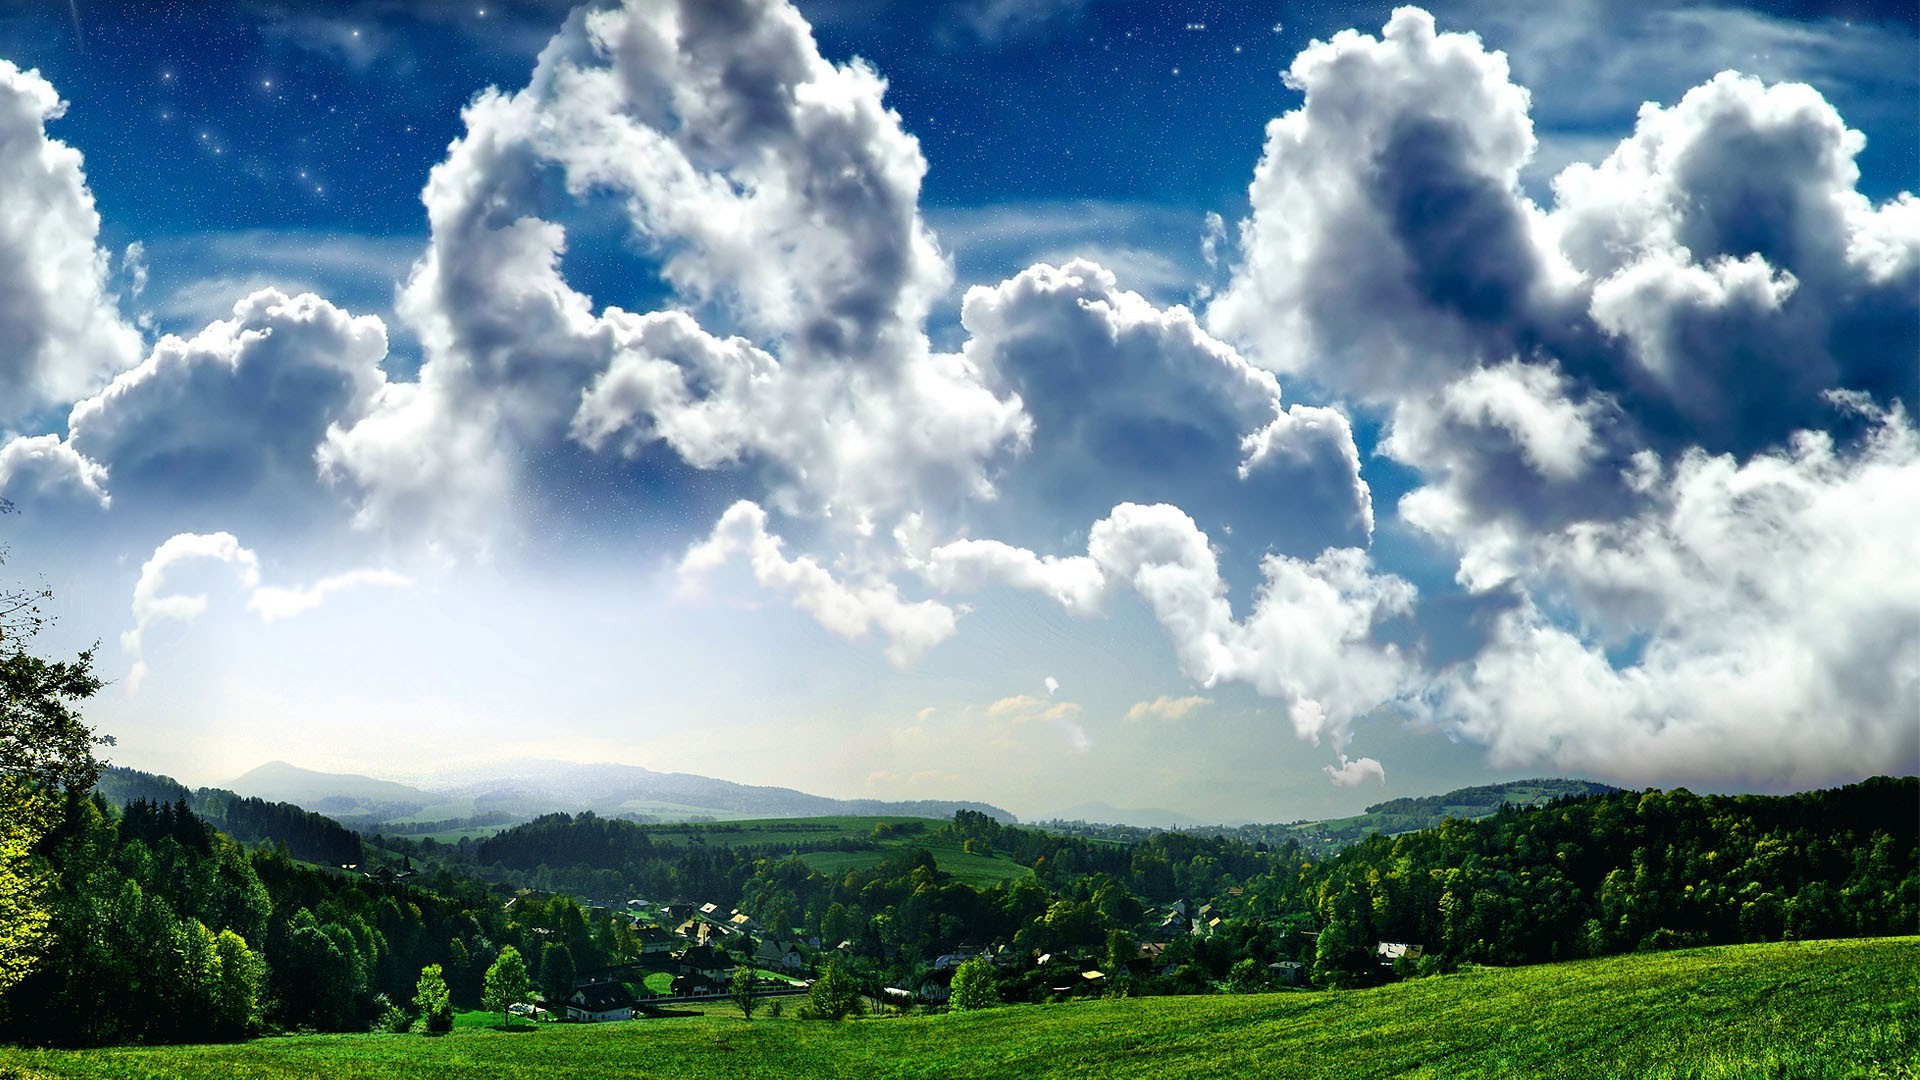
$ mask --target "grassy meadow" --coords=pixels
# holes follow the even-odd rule
[[[244,1044],[57,1052],[0,1050],[0,1077],[171,1078],[472,1078],[645,1076],[650,1078],[959,1077],[1481,1077],[1761,1078],[1920,1077],[1920,937],[1719,947],[1511,969],[1481,969],[1361,991],[1105,1000],[1001,1007],[977,1013],[864,1019],[831,1025],[787,1017],[746,1022],[724,1006],[685,1011],[685,1015],[598,1026],[553,1024],[502,1031],[469,1013],[452,1035],[338,1035],[267,1038]]]

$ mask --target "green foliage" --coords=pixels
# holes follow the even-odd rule
[[[729,986],[730,998],[740,1010],[743,1019],[750,1021],[759,997],[759,990],[754,970],[750,967],[742,965],[735,968],[732,974]]]
[[[809,1018],[836,1021],[862,1014],[863,1008],[856,982],[837,958],[828,961],[822,973],[809,990],[806,1011]]]
[[[564,1001],[572,991],[575,980],[576,970],[571,950],[565,942],[549,942],[542,948],[540,967],[540,983],[542,991],[549,1000]]]
[[[961,963],[954,973],[948,1007],[957,1011],[968,1011],[987,1008],[1000,1003],[996,973],[991,962],[982,957],[976,956]]]
[[[531,982],[523,959],[516,947],[505,946],[484,976],[483,1004],[486,1009],[501,1014],[503,1023],[511,1027],[512,1021],[511,1006],[526,1002],[531,994]]]
[[[443,975],[442,965],[430,964],[423,967],[416,983],[413,1004],[424,1030],[429,1033],[443,1033],[452,1030],[453,1012],[449,989]]]
[[[100,768],[92,748],[112,741],[90,730],[74,707],[100,690],[101,682],[92,672],[93,652],[82,652],[74,661],[48,661],[26,652],[26,642],[46,623],[37,604],[51,594],[44,589],[0,589],[0,997],[18,985],[37,967],[46,953],[54,912],[45,900],[54,882],[48,868],[32,851],[59,820],[62,794],[87,792],[92,786]],[[0,499],[0,513],[11,512],[12,506]]]

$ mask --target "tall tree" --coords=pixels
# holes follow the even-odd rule
[[[563,1001],[572,993],[576,976],[576,969],[572,953],[566,944],[559,942],[550,942],[542,950],[540,966],[540,979],[542,992],[550,1001]]]
[[[84,794],[94,786],[100,767],[92,748],[112,741],[92,733],[74,707],[97,692],[102,684],[92,673],[93,652],[83,652],[73,661],[48,661],[27,652],[27,643],[47,622],[38,604],[52,594],[44,588],[0,587],[0,996],[24,979],[46,954],[52,912],[44,901],[52,877],[32,856],[33,847],[61,820],[65,793]],[[0,499],[0,514],[13,512],[11,504]]]
[[[483,1006],[489,1010],[501,1013],[504,1025],[512,1026],[512,1006],[526,1002],[531,992],[530,979],[522,956],[516,948],[510,945],[504,947],[485,975],[483,997]]]

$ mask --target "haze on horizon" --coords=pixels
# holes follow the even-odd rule
[[[46,579],[61,623],[38,647],[69,652],[96,640],[110,687],[86,711],[123,764],[212,785],[269,760],[406,781],[539,759],[624,763],[847,798],[985,800],[1027,817],[1093,801],[1234,821],[1336,816],[1387,798],[1540,774],[1717,791],[1782,791],[1920,771],[1920,269],[1919,16],[1850,5],[1523,5],[1487,0],[1417,7],[969,1],[942,6],[732,0],[413,5],[366,0],[309,10],[233,0],[169,11],[105,3],[0,15],[0,452],[7,574]]]

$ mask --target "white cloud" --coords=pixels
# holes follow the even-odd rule
[[[1695,779],[1817,784],[1879,771],[1920,753],[1920,588],[1911,569],[1920,563],[1920,442],[1909,419],[1899,412],[1882,416],[1866,450],[1848,457],[1826,435],[1808,433],[1789,451],[1739,462],[1727,455],[1688,454],[1667,474],[1645,461],[1648,507],[1631,517],[1534,538],[1526,583],[1537,592],[1573,601],[1591,639],[1557,626],[1529,603],[1502,616],[1492,646],[1443,685],[1440,704],[1464,733],[1488,746],[1498,764],[1546,762],[1639,782]],[[1601,644],[1635,644],[1640,655],[1630,662],[1611,662]]]
[[[995,583],[1045,594],[1075,615],[1089,615],[1098,612],[1108,585],[1101,568],[1090,558],[1082,556],[1041,556],[1029,550],[994,540],[958,540],[940,546],[929,552],[925,560],[912,563],[914,569],[933,587],[943,592],[973,592]]]
[[[1372,527],[1371,501],[1346,417],[1331,409],[1283,404],[1277,380],[1207,333],[1184,306],[1160,307],[1120,286],[1113,272],[1091,261],[1075,260],[1063,266],[1035,265],[996,286],[968,289],[961,319],[970,336],[963,352],[980,370],[1005,379],[1018,394],[1033,422],[1028,451],[1000,483],[1003,493],[1033,513],[1043,506],[1076,523],[1122,502],[1179,501],[1192,513],[1228,520],[1261,514],[1284,502],[1293,515],[1319,524],[1323,532],[1304,543],[1316,550],[1333,538],[1363,538]]]
[[[108,386],[71,407],[66,439],[51,435],[19,437],[0,447],[0,490],[22,495],[84,494],[106,507],[191,504],[259,507],[333,498],[321,489],[315,455],[329,426],[364,414],[386,383],[380,365],[388,349],[384,326],[376,317],[352,315],[311,294],[294,297],[264,289],[231,305],[231,318],[213,323],[189,339],[165,335],[141,363],[117,375]]]
[[[1058,679],[1050,675],[1044,678],[1043,683],[1049,697],[1052,697],[1058,690],[1060,686]]]
[[[321,605],[329,595],[347,589],[370,586],[397,587],[411,583],[408,578],[388,570],[355,569],[300,588],[262,586],[260,560],[254,551],[242,545],[234,535],[225,531],[207,534],[182,533],[172,536],[157,547],[141,569],[132,594],[133,627],[121,635],[121,646],[134,659],[127,679],[129,692],[137,692],[150,672],[144,642],[149,631],[160,621],[193,622],[209,608],[208,595],[165,591],[167,577],[183,565],[196,562],[223,564],[231,569],[238,584],[249,594],[248,609],[267,622],[299,615]]]
[[[1125,584],[1147,603],[1167,636],[1182,671],[1205,688],[1236,680],[1284,703],[1296,734],[1317,744],[1326,738],[1338,752],[1347,746],[1354,717],[1411,692],[1413,669],[1396,647],[1378,640],[1373,632],[1382,621],[1410,614],[1416,590],[1397,576],[1375,573],[1363,550],[1333,549],[1310,561],[1270,554],[1262,561],[1263,583],[1245,620],[1235,620],[1214,552],[1193,520],[1175,506],[1122,504],[1090,529],[1086,562],[1072,565],[1097,570],[1103,590]],[[998,546],[993,559],[969,562],[972,583],[986,581],[1051,593],[1072,611],[1083,611],[1072,593],[1061,593],[1037,569],[1047,565],[1039,556]]]
[[[92,390],[137,359],[142,345],[138,332],[126,322],[108,288],[110,256],[97,246],[99,220],[77,150],[47,135],[45,123],[63,116],[66,106],[42,75],[0,58],[0,340],[7,342],[5,359],[0,361],[0,423],[19,420],[38,407],[65,403]]]
[[[391,570],[362,568],[327,577],[303,587],[260,586],[254,589],[248,601],[248,609],[268,623],[300,615],[319,607],[334,593],[365,587],[403,588],[413,583],[409,577]]]
[[[1140,701],[1129,707],[1124,718],[1130,722],[1138,722],[1149,719],[1171,722],[1182,720],[1195,711],[1213,703],[1213,699],[1199,695],[1190,695],[1176,698],[1165,695],[1161,695],[1150,701]]]
[[[789,558],[782,552],[783,540],[767,532],[767,513],[756,504],[741,500],[727,510],[708,539],[688,549],[680,568],[683,581],[696,581],[729,561],[736,553],[746,556],[757,584],[764,588],[788,595],[795,606],[809,613],[828,630],[851,641],[875,630],[886,638],[885,655],[898,666],[905,667],[955,632],[957,613],[950,607],[931,601],[906,602],[892,583],[881,580],[847,585],[809,556]]]
[[[27,497],[42,499],[76,498],[104,509],[112,503],[107,487],[107,469],[78,453],[56,434],[17,437],[0,445],[0,491],[17,500]]]
[[[1395,11],[1378,39],[1348,30],[1303,49],[1286,73],[1287,84],[1305,93],[1303,106],[1269,122],[1264,152],[1249,190],[1254,213],[1240,227],[1240,266],[1208,311],[1209,326],[1274,371],[1307,371],[1338,392],[1376,401],[1427,390],[1478,358],[1502,359],[1514,330],[1557,277],[1533,236],[1542,225],[1530,204],[1517,201],[1519,171],[1535,149],[1527,92],[1510,81],[1505,56],[1485,51],[1474,35],[1437,32],[1431,15],[1406,6]]]
[[[1057,732],[1062,742],[1075,753],[1084,753],[1092,749],[1093,743],[1080,720],[1083,710],[1079,703],[1043,700],[1030,695],[1023,694],[995,700],[983,711],[991,723],[989,729],[998,729],[991,737],[1000,744],[1010,746],[1021,740],[1015,732],[1025,725],[1040,724]]]
[[[1594,165],[1572,164],[1555,181],[1550,212],[1524,197],[1516,180],[1534,150],[1529,93],[1509,80],[1506,59],[1471,35],[1438,33],[1425,12],[1399,9],[1378,39],[1350,32],[1305,49],[1288,74],[1307,100],[1270,125],[1232,283],[1208,312],[1209,325],[1269,368],[1299,371],[1391,418],[1382,450],[1422,474],[1398,515],[1453,550],[1464,586],[1508,601],[1482,653],[1442,676],[1426,697],[1438,717],[1509,765],[1544,761],[1641,782],[1669,776],[1829,781],[1916,759],[1915,631],[1920,605],[1905,584],[1914,563],[1911,412],[1920,394],[1920,212],[1909,194],[1875,207],[1857,191],[1861,138],[1813,88],[1722,73],[1669,106],[1644,105],[1630,134]]]
[[[1381,763],[1369,756],[1350,760],[1345,754],[1340,754],[1338,767],[1326,766],[1323,770],[1335,786],[1346,788],[1356,788],[1371,780],[1378,783],[1385,783],[1385,772]]]
[[[129,692],[137,692],[149,672],[142,641],[153,624],[162,620],[192,622],[207,609],[208,599],[204,594],[163,593],[164,579],[173,567],[190,561],[209,560],[230,565],[243,586],[250,589],[259,584],[259,558],[228,532],[208,534],[178,534],[163,542],[143,565],[132,595],[133,627],[121,635],[121,646],[134,660],[128,679]]]
[[[481,95],[466,111],[467,131],[427,184],[432,243],[401,298],[400,311],[419,330],[429,358],[417,387],[391,392],[380,411],[331,440],[325,460],[361,489],[366,522],[417,516],[473,523],[518,484],[522,462],[573,432],[592,446],[634,451],[659,438],[704,469],[747,462],[769,468],[773,503],[794,512],[827,512],[861,530],[912,491],[988,494],[984,458],[1021,440],[1019,402],[995,396],[963,358],[932,354],[922,328],[929,305],[947,289],[950,271],[916,209],[923,158],[880,99],[885,85],[863,63],[835,66],[820,57],[806,24],[789,4],[758,0],[727,16],[698,2],[577,13],[544,53],[527,90]],[[632,226],[682,305],[739,328],[743,338],[713,337],[685,312],[637,317],[614,308],[596,315],[558,272],[564,230],[538,216],[539,170],[557,165],[572,193],[608,192],[623,200]]]

